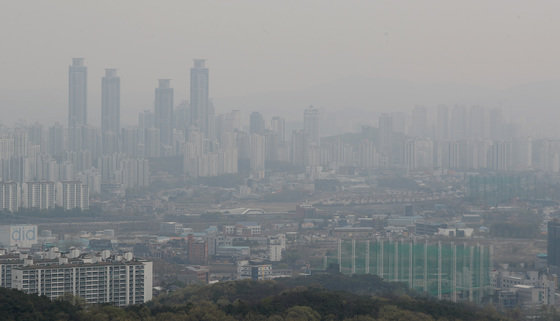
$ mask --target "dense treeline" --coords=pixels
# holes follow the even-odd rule
[[[32,295],[27,295],[22,292],[16,290],[4,288],[0,288],[0,319],[3,320],[67,320],[69,316],[78,314],[79,306],[64,300],[60,300],[52,301],[45,297],[40,297]]]
[[[353,320],[357,321],[382,320],[507,320],[507,318],[490,309],[482,309],[470,306],[418,297],[411,297],[402,286],[386,283],[373,276],[359,276],[347,277],[336,274],[323,274],[310,277],[259,282],[253,281],[240,281],[219,283],[211,286],[202,286],[188,287],[170,294],[159,296],[148,304],[123,308],[119,308],[106,305],[84,306],[78,298],[69,297],[51,302],[47,298],[27,295],[14,290],[0,289],[0,314],[2,320],[73,320],[77,321],[92,320],[144,320],[148,321],[203,320],[260,320],[264,321],[301,320]]]

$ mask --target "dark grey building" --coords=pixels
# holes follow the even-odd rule
[[[105,75],[102,79],[102,106],[101,123],[102,131],[105,132],[110,131],[116,134],[120,133],[120,77],[117,76],[117,69],[105,69]]]
[[[208,68],[205,67],[205,59],[194,59],[194,65],[190,71],[190,125],[191,129],[195,127],[207,137],[211,136],[209,132],[211,126],[209,126],[209,73]]]
[[[250,133],[252,134],[256,134],[263,135],[265,131],[265,121],[262,115],[258,112],[252,112],[250,115]]]
[[[560,267],[560,220],[548,221],[547,231],[548,229],[547,238],[547,260],[548,264],[553,266]]]
[[[117,75],[116,69],[105,69],[105,75],[102,79],[102,107],[101,116],[102,138],[103,153],[113,153],[119,150],[118,146],[120,131],[120,79]]]
[[[159,79],[159,87],[155,89],[155,124],[157,129],[159,129],[160,141],[162,145],[171,145],[173,141],[173,88],[170,87],[170,79]]]
[[[71,67],[69,65],[69,84],[68,109],[69,107],[68,116],[68,127],[83,126],[87,124],[87,68],[84,64],[84,58],[73,58]]]
[[[318,146],[320,142],[320,127],[319,114],[319,110],[313,107],[314,106],[310,106],[304,110],[304,133],[307,145],[313,144]]]

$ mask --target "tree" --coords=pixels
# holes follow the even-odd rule
[[[311,308],[306,306],[295,306],[289,309],[288,308],[285,319],[287,321],[317,321],[321,320],[320,314]]]

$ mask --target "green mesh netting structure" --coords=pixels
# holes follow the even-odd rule
[[[338,240],[337,256],[326,256],[324,262],[325,268],[333,264],[338,265],[339,271],[346,274],[375,274],[387,281],[400,282],[406,283],[411,288],[419,292],[423,292],[439,298],[455,301],[461,301],[482,302],[489,293],[490,287],[491,247],[478,244],[474,245],[422,241],[372,240],[354,240]]]

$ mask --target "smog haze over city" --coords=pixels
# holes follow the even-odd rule
[[[0,11],[0,312],[8,320],[456,320],[556,320],[559,314],[560,228],[560,48],[558,40],[560,1],[312,1],[176,1],[69,1],[6,1]]]

